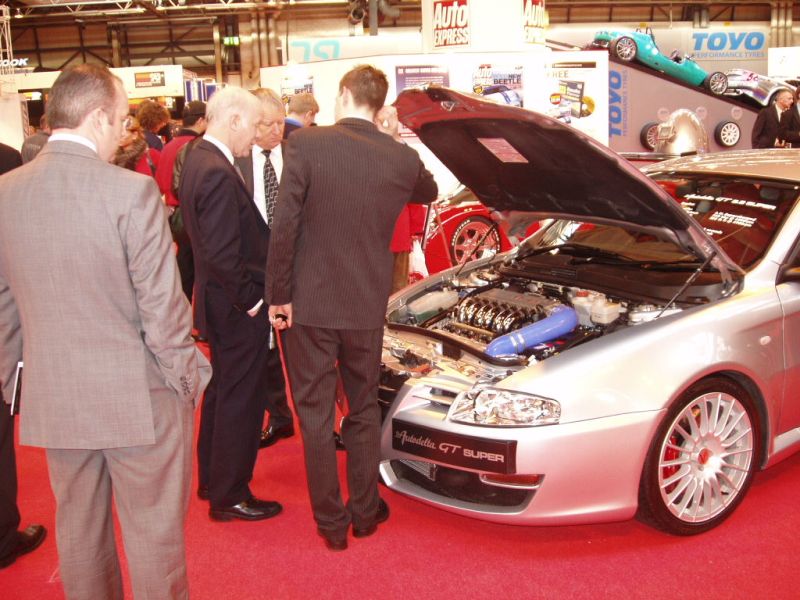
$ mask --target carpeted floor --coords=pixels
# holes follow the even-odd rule
[[[758,474],[747,498],[733,517],[711,533],[691,538],[670,537],[635,521],[604,525],[540,528],[504,526],[467,519],[434,509],[384,489],[383,493],[393,513],[375,536],[351,541],[347,552],[330,553],[316,534],[307,500],[300,440],[297,436],[261,451],[252,487],[257,495],[284,503],[284,512],[274,519],[255,523],[209,521],[206,504],[193,496],[187,525],[188,567],[194,600],[342,599],[623,598],[672,599],[798,598],[797,565],[800,559],[800,511],[796,510],[800,492],[800,456],[793,457],[770,470]],[[0,600],[45,600],[62,598],[54,537],[54,502],[49,488],[43,450],[22,447],[17,450],[23,525],[40,521],[51,533],[41,548],[0,572]]]

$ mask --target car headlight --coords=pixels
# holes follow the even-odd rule
[[[534,426],[555,424],[559,422],[561,410],[560,405],[557,401],[529,394],[490,387],[478,387],[458,395],[450,409],[448,418],[452,421],[476,425],[515,426]]]

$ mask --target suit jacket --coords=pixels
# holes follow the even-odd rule
[[[292,304],[294,320],[302,325],[341,329],[372,329],[382,327],[392,277],[393,257],[389,249],[393,228],[402,209],[408,202],[428,203],[436,197],[437,186],[414,150],[379,131],[373,123],[362,119],[347,118],[332,126],[302,128],[294,132],[286,146],[283,172],[275,212],[267,269],[267,304]]]
[[[106,163],[86,146],[68,141],[50,141],[35,160],[0,178],[0,378],[7,399],[11,385],[10,376],[17,361],[24,356],[21,440],[25,444],[55,448],[95,449],[154,444],[152,398],[171,392],[176,401],[195,402],[210,377],[210,367],[190,337],[190,307],[182,293],[164,207],[153,179]]]
[[[780,139],[781,125],[774,103],[761,110],[758,115],[754,124],[751,136],[752,148],[771,148],[775,147],[775,140]]]
[[[241,312],[249,311],[263,298],[264,276],[268,238],[267,228],[242,178],[218,148],[206,140],[201,140],[186,158],[182,172],[179,193],[185,226],[191,240],[195,264],[195,322],[201,333],[207,333],[207,303],[212,302],[217,306],[229,306]]]
[[[790,142],[794,145],[800,144],[800,113],[796,104],[788,110],[784,112],[781,118],[781,126],[780,137],[786,141]]]

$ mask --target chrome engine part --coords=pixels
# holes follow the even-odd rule
[[[462,299],[445,317],[431,328],[448,332],[486,345],[497,337],[517,330],[526,325],[536,322],[545,317],[561,303],[537,294],[519,292],[501,288],[493,288],[479,294]]]

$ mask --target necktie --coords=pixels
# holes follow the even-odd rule
[[[274,209],[278,193],[278,182],[276,172],[270,160],[270,156],[271,150],[262,150],[265,157],[264,170],[264,188],[266,208],[267,223],[268,227],[272,227]]]

